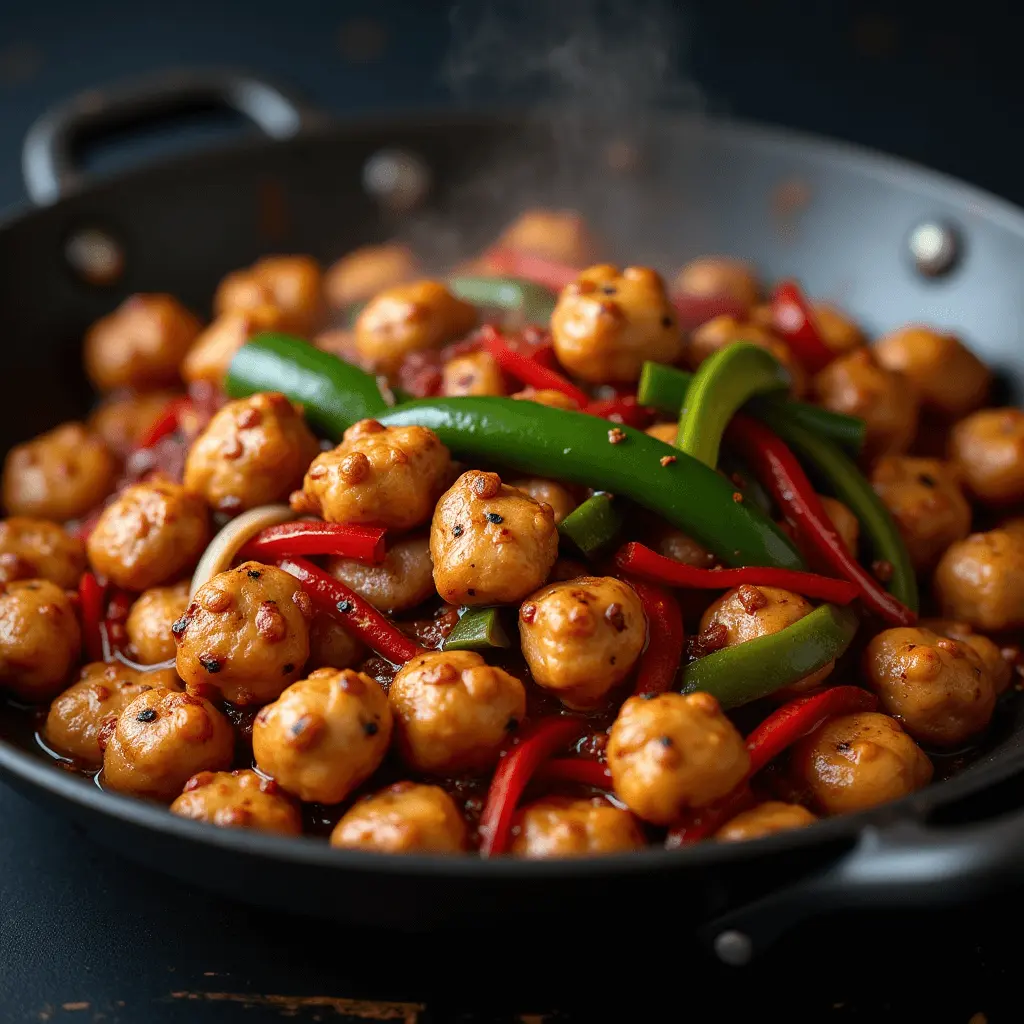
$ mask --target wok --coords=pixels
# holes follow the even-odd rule
[[[90,398],[80,367],[80,341],[87,325],[133,291],[169,291],[202,310],[221,275],[270,251],[308,252],[326,261],[355,246],[406,231],[444,259],[487,239],[527,201],[572,203],[630,260],[655,259],[667,268],[702,252],[732,253],[753,259],[769,280],[796,275],[815,296],[837,300],[874,334],[912,320],[934,321],[957,330],[1002,372],[1010,398],[1020,398],[1024,376],[1024,295],[1017,277],[1024,258],[1024,213],[997,199],[923,169],[846,146],[754,126],[664,114],[631,128],[628,168],[582,176],[564,173],[567,124],[518,117],[462,115],[330,124],[275,85],[244,74],[191,71],[91,93],[48,113],[31,129],[24,151],[27,188],[40,207],[17,214],[0,227],[0,306],[4,311],[5,370],[0,377],[0,438],[5,448],[87,409]],[[160,807],[107,793],[46,763],[15,731],[16,716],[0,707],[0,771],[5,782],[73,819],[88,836],[140,862],[238,899],[358,924],[415,930],[544,928],[600,906],[605,928],[666,924],[700,935],[725,961],[739,964],[809,913],[851,907],[929,906],[967,900],[1021,880],[1024,820],[1017,796],[1024,759],[1024,703],[1016,700],[981,755],[963,773],[894,804],[757,841],[564,862],[385,856],[332,850],[325,843],[215,828],[174,817]],[[186,156],[104,180],[88,180],[75,158],[84,143],[195,107],[228,107],[252,119],[268,138]],[[121,273],[81,275],[81,245],[89,237],[117,250]],[[600,167],[601,154],[579,148],[590,135],[574,126],[575,167]],[[415,183],[396,198],[386,187],[396,176]],[[454,243],[444,226],[468,226]]]

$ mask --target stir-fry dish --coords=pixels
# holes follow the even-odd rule
[[[873,341],[837,307],[811,300],[795,281],[763,282],[735,258],[701,257],[666,277],[651,267],[611,265],[579,215],[535,209],[471,262],[432,279],[399,243],[357,249],[324,272],[311,257],[274,255],[228,275],[217,288],[207,325],[169,294],[135,294],[87,330],[83,363],[100,399],[87,421],[62,424],[6,454],[0,532],[0,687],[34,728],[37,745],[65,769],[91,775],[102,789],[165,804],[173,814],[223,827],[311,835],[342,849],[550,858],[758,838],[904,797],[969,761],[1018,687],[1016,634],[1024,624],[1024,413],[988,406],[992,373],[959,339],[938,326],[909,325]]]

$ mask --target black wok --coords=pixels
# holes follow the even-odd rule
[[[440,117],[328,125],[269,84],[240,75],[195,73],[92,94],[47,115],[31,132],[24,154],[29,191],[43,206],[11,218],[0,230],[0,307],[4,312],[5,369],[0,379],[0,436],[5,448],[87,409],[90,397],[79,366],[83,328],[133,291],[167,291],[203,309],[219,277],[269,251],[309,252],[326,261],[359,244],[406,232],[435,247],[437,259],[454,256],[441,224],[467,225],[455,248],[484,241],[526,201],[573,203],[632,260],[657,260],[667,268],[701,252],[733,253],[753,259],[768,279],[797,275],[814,295],[839,301],[873,334],[919,318],[953,327],[1004,373],[1009,395],[1019,398],[1024,380],[1024,295],[1017,276],[1024,259],[1024,213],[999,200],[924,170],[844,146],[750,126],[663,116],[633,127],[631,170],[573,177],[558,135],[542,122],[500,117]],[[1020,879],[1024,857],[1024,814],[1016,797],[1024,764],[1024,705],[1016,700],[983,753],[966,771],[898,803],[759,841],[568,862],[388,857],[331,850],[323,843],[218,829],[173,817],[161,808],[102,792],[92,784],[58,770],[13,738],[17,716],[0,708],[0,769],[6,782],[74,819],[90,836],[146,864],[234,897],[345,921],[420,930],[556,922],[600,905],[605,931],[619,923],[697,928],[727,962],[740,962],[802,916],[836,907],[959,902]],[[73,153],[89,137],[189,108],[226,105],[246,114],[275,139],[258,140],[91,183],[76,170]],[[101,231],[123,256],[123,272],[111,284],[89,284],[66,259],[70,240]],[[363,187],[366,161],[386,150],[413,177],[420,207]],[[604,150],[573,157],[600,170]],[[589,133],[574,131],[577,150]]]

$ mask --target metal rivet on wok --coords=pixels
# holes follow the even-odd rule
[[[125,263],[123,250],[120,244],[106,232],[97,228],[84,228],[73,233],[66,241],[64,251],[67,262],[74,273],[89,285],[106,286],[116,283],[124,272]]]
[[[929,277],[936,277],[947,273],[955,264],[959,255],[960,245],[956,231],[949,225],[937,220],[924,220],[912,229],[908,239],[908,246],[915,266],[920,273]]]
[[[368,194],[395,212],[403,212],[415,208],[426,198],[431,186],[431,173],[425,162],[419,157],[407,151],[398,149],[385,149],[372,154],[363,167],[363,185]]]
[[[714,952],[721,961],[731,966],[744,966],[751,960],[753,953],[752,943],[748,936],[736,930],[726,930],[717,935],[713,944]]]

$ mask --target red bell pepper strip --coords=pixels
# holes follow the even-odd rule
[[[621,547],[614,557],[617,567],[644,580],[669,586],[693,589],[729,589],[743,585],[779,587],[807,597],[842,605],[848,604],[860,595],[860,588],[852,582],[801,571],[752,566],[732,569],[702,569],[684,564],[659,554],[639,542],[629,542]]]
[[[711,836],[727,822],[753,804],[754,798],[748,783],[745,781],[724,797],[712,804],[689,812],[669,831],[665,843],[666,848],[671,849],[692,845]]]
[[[627,581],[640,599],[647,622],[647,645],[639,660],[634,692],[637,696],[662,693],[669,689],[676,678],[682,658],[685,637],[681,611],[675,596],[661,586],[632,579]]]
[[[709,321],[719,316],[731,316],[737,319],[745,319],[749,311],[748,305],[727,295],[711,296],[689,295],[680,292],[672,297],[672,303],[679,318],[680,325],[684,331],[692,331]]]
[[[108,657],[116,649],[120,649],[127,644],[126,622],[131,608],[132,598],[128,593],[119,589],[115,589],[106,602],[106,613],[101,625],[102,635],[106,642],[105,653]]]
[[[425,651],[358,594],[302,557],[279,559],[278,566],[299,580],[305,592],[325,611],[349,632],[360,639],[378,654],[395,664],[401,665]]]
[[[138,448],[147,449],[153,447],[158,441],[177,430],[182,414],[192,409],[192,399],[179,397],[171,400],[161,413],[140,438]]]
[[[90,662],[106,661],[106,652],[102,628],[103,622],[106,587],[98,581],[97,577],[92,572],[86,572],[81,578],[79,585],[79,601],[83,640],[86,654]]]
[[[558,293],[567,285],[576,280],[581,271],[577,268],[524,250],[511,247],[496,246],[484,253],[483,261],[489,270],[509,276],[531,281]]]
[[[654,411],[638,404],[635,396],[624,395],[613,398],[589,402],[582,410],[586,413],[639,429],[644,429],[652,423],[654,418]]]
[[[512,349],[497,330],[492,325],[485,325],[481,330],[484,348],[495,360],[501,370],[525,384],[538,389],[556,390],[564,394],[575,402],[581,409],[589,403],[589,396],[558,372],[542,365]]]
[[[358,560],[371,565],[381,565],[385,556],[385,529],[378,527],[317,521],[295,521],[265,528],[244,546],[239,556],[244,560],[271,561],[278,558],[300,555],[331,555]]]
[[[587,758],[574,757],[553,759],[541,765],[536,772],[537,777],[544,780],[576,782],[608,791],[612,789],[611,776],[606,764]]]
[[[818,372],[834,359],[835,354],[826,344],[817,325],[812,307],[796,283],[792,281],[784,281],[777,286],[771,298],[771,309],[773,325],[776,332],[781,335],[802,364],[812,373]]]
[[[516,739],[515,745],[502,757],[492,778],[480,820],[479,831],[481,839],[480,852],[485,858],[507,852],[511,844],[512,820],[519,800],[526,786],[540,765],[556,751],[568,745],[585,730],[586,724],[579,719],[559,716],[546,718],[522,729]]]

